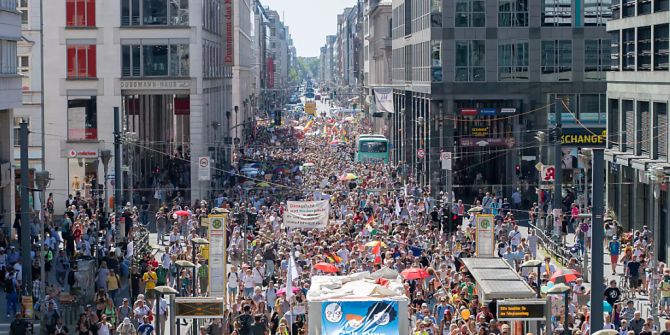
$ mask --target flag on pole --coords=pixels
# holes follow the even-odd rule
[[[297,267],[294,260],[293,254],[291,251],[287,272],[286,297],[287,302],[291,300],[289,299],[294,295],[293,288],[293,280],[299,276],[298,272]]]
[[[374,214],[371,214],[366,223],[366,225],[373,227],[376,225],[376,220],[375,222]]]

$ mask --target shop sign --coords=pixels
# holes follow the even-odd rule
[[[475,108],[461,108],[459,111],[461,115],[466,116],[477,116],[478,114],[478,110]]]
[[[604,147],[606,142],[607,134],[605,127],[591,128],[577,127],[579,128],[562,128],[561,144],[565,146],[578,147]]]
[[[460,138],[460,145],[466,147],[498,147],[505,146],[511,148],[516,144],[516,140],[512,137],[508,138],[486,138],[470,137]]]
[[[62,156],[68,158],[96,158],[99,156],[99,152],[97,148],[88,149],[72,148],[67,149],[67,148],[62,151]]]
[[[480,109],[480,115],[483,116],[495,116],[497,113],[497,109],[495,108],[484,108]]]
[[[230,66],[234,65],[234,32],[235,34],[234,25],[234,19],[233,0],[224,0],[224,30],[225,42],[224,61],[224,65],[228,65]]]
[[[181,89],[191,89],[191,79],[171,80],[162,80],[158,79],[156,80],[120,80],[120,86],[122,90],[159,90],[172,89],[176,90]]]
[[[501,114],[515,114],[517,110],[515,109],[517,108],[501,108],[500,113]]]
[[[511,321],[515,320],[532,321],[540,321],[545,320],[546,301],[542,300],[504,300],[498,301],[497,308],[497,316],[499,321]]]
[[[476,137],[487,137],[489,133],[489,127],[472,127],[471,130],[471,134]]]

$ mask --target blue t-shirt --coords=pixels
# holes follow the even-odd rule
[[[613,256],[617,256],[620,255],[620,242],[616,241],[613,241],[609,243],[610,254]]]
[[[145,323],[141,325],[137,328],[138,335],[152,335],[154,330],[154,326],[149,323]]]

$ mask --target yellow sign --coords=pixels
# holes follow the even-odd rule
[[[488,137],[489,131],[489,127],[473,127],[472,129],[471,127],[471,132],[472,136],[479,137]]]
[[[603,129],[569,128],[562,129],[561,144],[565,146],[590,147],[604,147],[607,139],[607,131]]]
[[[310,102],[305,102],[305,113],[314,116],[316,115],[316,102],[312,101],[308,101]]]

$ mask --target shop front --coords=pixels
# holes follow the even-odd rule
[[[89,198],[94,196],[94,192],[98,189],[99,185],[98,180],[101,180],[98,172],[102,173],[102,167],[98,171],[99,161],[99,143],[82,143],[68,142],[64,141],[61,145],[61,157],[66,159],[67,163],[68,181],[68,194]]]
[[[456,121],[454,138],[456,159],[455,164],[454,184],[461,188],[459,192],[473,196],[478,196],[481,192],[492,191],[498,194],[504,193],[506,186],[510,186],[516,163],[518,140],[515,136],[515,125],[522,101],[508,100],[472,101],[468,100],[455,100],[455,107]]]
[[[191,131],[190,119],[191,109],[191,94],[192,83],[190,79],[176,80],[153,79],[153,80],[121,80],[122,106],[122,125],[125,130],[123,165],[127,167],[123,177],[124,188],[130,192],[125,198],[134,203],[140,203],[143,198],[157,205],[177,196],[173,189],[183,189],[181,196],[188,198],[190,187],[190,153]]]

